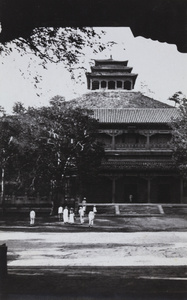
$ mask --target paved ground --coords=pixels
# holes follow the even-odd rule
[[[55,218],[38,218],[34,227],[29,226],[28,219],[20,220],[12,219],[0,221],[0,244],[6,243],[8,247],[8,277],[2,288],[1,299],[10,300],[34,299],[41,300],[79,299],[83,300],[102,299],[123,299],[127,300],[134,299],[156,299],[160,300],[175,299],[187,299],[187,224],[186,216],[131,218],[111,217],[101,218],[97,217],[94,228],[89,228],[87,222],[82,227],[77,219],[75,225],[64,225]]]

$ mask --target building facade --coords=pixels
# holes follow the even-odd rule
[[[86,195],[89,202],[108,203],[186,203],[187,198],[185,184],[177,171],[172,159],[172,150],[170,146],[171,134],[171,129],[169,125],[171,119],[177,117],[177,110],[173,107],[145,96],[138,92],[133,91],[137,75],[132,73],[132,68],[127,66],[128,61],[116,61],[111,58],[107,60],[95,60],[95,66],[91,68],[91,72],[86,74],[87,78],[88,88],[90,92],[79,99],[79,105],[93,109],[95,118],[99,121],[100,127],[98,139],[104,143],[105,151],[105,158],[102,163],[100,170],[100,174],[96,182],[87,187]]]

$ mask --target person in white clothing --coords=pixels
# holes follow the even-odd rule
[[[90,211],[88,215],[89,223],[89,227],[93,226],[94,224],[94,220],[95,216],[94,211]]]
[[[78,214],[79,212],[80,219],[80,223],[83,224],[84,222],[84,213],[82,205],[79,209]]]
[[[86,197],[84,197],[82,202],[82,206],[84,214],[85,217],[86,213]]]
[[[63,220],[64,224],[68,223],[69,219],[68,221],[68,210],[67,206],[66,206],[63,211]]]
[[[31,210],[30,213],[30,225],[34,225],[35,222],[35,218],[36,214],[34,210]]]
[[[58,209],[58,213],[59,221],[62,221],[63,217],[63,208],[61,205]]]
[[[70,210],[69,219],[69,223],[72,224],[74,223],[74,212],[72,207]]]

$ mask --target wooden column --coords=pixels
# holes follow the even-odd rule
[[[116,178],[112,178],[112,203],[115,203],[116,193]]]
[[[121,135],[122,134],[122,130],[108,130],[104,131],[104,132],[113,138],[112,139],[111,149],[114,150],[116,149],[115,140],[115,136]]]
[[[112,150],[115,150],[115,134],[113,134],[112,137]]]
[[[147,148],[149,148],[150,144],[150,135],[148,133],[146,137],[147,138],[146,145]]]
[[[182,205],[183,201],[183,179],[181,176],[180,181],[180,202]]]
[[[151,181],[150,177],[148,177],[147,182],[147,202],[150,203],[151,201],[150,197],[151,185]]]

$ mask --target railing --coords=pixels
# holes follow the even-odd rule
[[[120,144],[116,144],[115,146],[115,150],[119,150],[132,149],[171,149],[169,143],[150,143],[149,145],[145,144],[133,144],[127,143],[129,144],[122,143]],[[111,144],[105,144],[105,150],[113,150],[113,149]]]
[[[143,149],[147,148],[146,145],[147,144],[127,144],[121,143],[123,144],[116,144],[116,149],[135,149],[133,148],[139,149]]]

